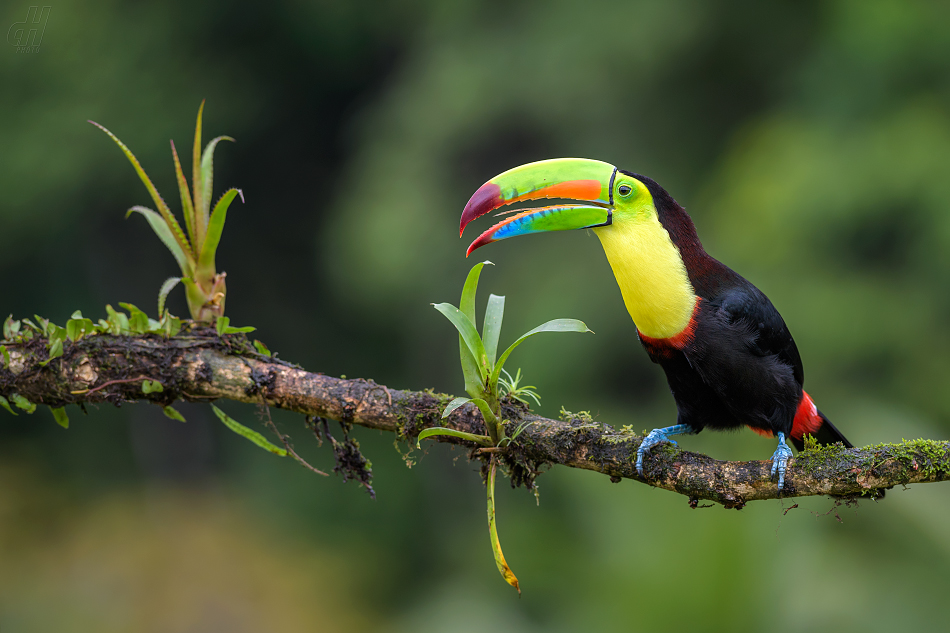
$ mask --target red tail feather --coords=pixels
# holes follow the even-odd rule
[[[807,393],[803,391],[801,400],[796,411],[790,436],[801,441],[806,434],[815,434],[824,422],[811,398]]]

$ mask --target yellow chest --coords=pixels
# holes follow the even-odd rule
[[[639,331],[649,337],[662,339],[671,337],[681,332],[689,323],[697,299],[678,249],[672,242],[667,232],[654,215],[646,218],[628,218],[610,225],[593,229],[601,242],[621,291],[627,309]]]

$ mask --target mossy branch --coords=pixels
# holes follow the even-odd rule
[[[0,394],[10,400],[15,393],[31,402],[57,408],[68,404],[149,402],[166,407],[177,400],[204,401],[223,399],[260,404],[395,433],[411,445],[420,431],[428,427],[445,426],[482,436],[487,432],[477,409],[469,403],[442,420],[441,412],[452,396],[431,392],[390,389],[371,380],[333,378],[258,353],[243,335],[218,335],[212,328],[192,328],[184,334],[167,339],[157,335],[134,336],[94,335],[66,344],[63,355],[49,362],[46,340],[40,337],[23,344],[5,345],[10,360],[0,359]],[[739,509],[748,501],[779,498],[768,461],[724,462],[667,445],[654,449],[646,464],[644,477],[638,476],[634,467],[636,451],[643,438],[627,430],[619,431],[586,415],[565,415],[563,420],[541,418],[516,401],[507,401],[501,409],[509,436],[521,429],[516,442],[504,449],[510,459],[531,465],[554,464],[600,472],[617,481],[624,477],[685,495],[691,500],[708,500]],[[919,440],[864,448],[823,447],[804,451],[789,462],[783,497],[818,495],[858,496],[893,486],[950,480],[950,442]],[[164,389],[144,394],[139,376],[160,382]],[[437,440],[465,445],[464,441],[441,435]]]

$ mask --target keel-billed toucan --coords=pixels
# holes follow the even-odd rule
[[[765,436],[778,436],[778,447],[772,457],[772,475],[778,474],[778,488],[783,489],[787,461],[792,454],[785,441],[788,437],[801,451],[805,434],[811,434],[821,443],[849,442],[816,407],[803,388],[803,366],[797,347],[778,311],[760,289],[706,253],[685,210],[653,180],[600,161],[567,157],[531,163],[506,171],[481,186],[467,203],[461,216],[460,235],[471,221],[502,206],[519,201],[546,198],[568,199],[586,202],[520,210],[481,234],[469,247],[468,253],[486,244],[506,238],[537,232],[589,228],[599,237],[641,341],[651,359],[663,367],[678,409],[677,425],[653,430],[638,448],[636,467],[642,476],[644,452],[675,434],[696,433],[707,427],[722,430],[746,426]]]

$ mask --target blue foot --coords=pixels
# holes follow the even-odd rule
[[[785,444],[785,433],[778,432],[778,437],[779,443],[777,448],[772,457],[772,463],[771,476],[775,477],[776,471],[778,474],[778,490],[781,491],[784,486],[784,482],[787,464],[788,459],[792,457],[792,450]]]
[[[690,426],[686,424],[679,424],[673,426],[654,429],[647,435],[641,443],[637,451],[636,469],[639,475],[643,477],[643,458],[645,453],[653,447],[659,444],[668,442],[677,445],[675,441],[671,440],[669,436],[680,434],[690,434],[695,433],[694,429]]]

